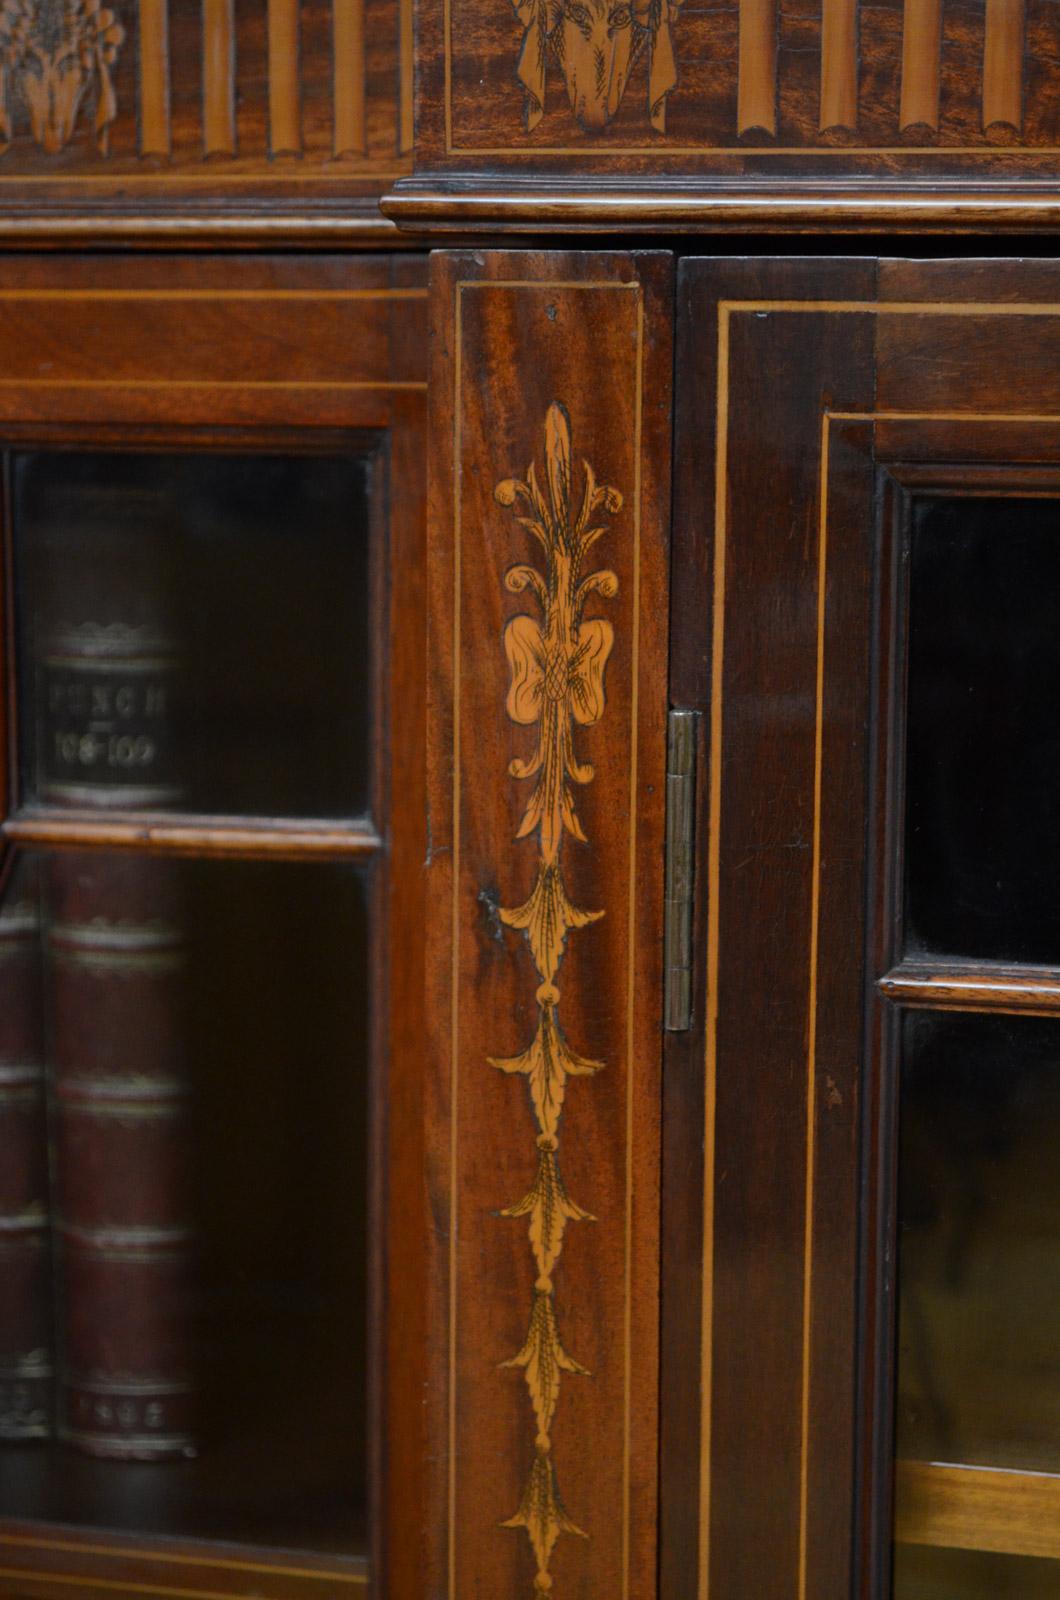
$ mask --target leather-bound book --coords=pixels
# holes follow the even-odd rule
[[[48,863],[48,948],[51,1048],[56,1134],[55,1221],[62,1303],[59,1433],[89,1453],[114,1458],[144,1460],[186,1455],[192,1450],[189,1277],[192,1236],[189,1174],[190,1100],[183,1031],[186,954],[178,865],[132,854],[55,854]]]
[[[156,497],[146,494],[116,496],[88,486],[78,486],[76,494],[55,487],[46,492],[40,511],[43,535],[35,545],[31,588],[37,600],[33,626],[36,683],[35,798],[45,803],[80,809],[156,809],[174,805],[182,794],[174,735],[178,658],[172,634],[173,596],[176,590],[172,546]]]
[[[0,1441],[39,1439],[51,1434],[53,1407],[53,1348],[51,1258],[49,1245],[48,1178],[38,872],[36,860],[24,856],[16,862],[0,914]]]
[[[186,934],[179,863],[138,853],[56,851],[47,860],[45,896],[49,1054],[55,1129],[53,1210],[59,1297],[58,1433],[90,1454],[128,1460],[158,1460],[192,1451],[190,1268],[190,1098],[186,1044]],[[35,770],[37,801],[101,814],[170,806],[180,798],[179,759],[174,750],[174,690],[179,678],[173,641],[174,543],[165,505],[147,489],[117,494],[97,483],[44,490],[41,521],[45,549],[34,628],[38,709]]]

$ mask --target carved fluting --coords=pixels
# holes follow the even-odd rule
[[[832,128],[853,128],[857,121],[857,87],[858,65],[857,40],[857,0],[823,0],[821,46],[821,77],[819,126],[822,131]]]
[[[675,44],[682,35],[685,64],[691,67],[703,42],[698,13],[688,13],[684,36],[677,27],[683,0],[511,0],[522,31],[515,71],[522,88],[527,132],[535,130],[545,114],[549,71],[560,73],[572,116],[586,134],[599,136],[611,126],[633,81],[647,81],[648,121],[652,130],[684,134],[701,153],[730,148],[813,147],[805,126],[813,117],[823,145],[845,146],[831,134],[861,135],[869,144],[977,148],[1010,141],[989,138],[992,129],[1008,129],[1022,138],[1032,124],[1037,132],[1027,145],[1055,143],[1041,59],[1035,59],[1036,99],[1029,100],[1026,67],[1042,29],[1042,15],[1023,0],[986,0],[981,57],[975,63],[944,0],[902,0],[901,30],[883,29],[880,16],[860,0],[821,0],[818,18],[799,17],[779,0],[737,0],[736,58],[711,61],[711,95],[696,101],[690,86],[681,99],[682,129],[667,124],[667,108],[679,82]],[[806,70],[805,57],[813,40],[819,69],[815,81]],[[981,117],[976,116],[975,98],[981,96]]]
[[[755,129],[770,133],[776,131],[776,39],[777,25],[776,0],[740,0],[739,12],[738,83],[737,112],[739,134]]]
[[[547,68],[550,58],[561,71],[571,110],[579,124],[588,132],[600,131],[612,121],[623,99],[630,76],[641,59],[647,56],[647,110],[651,127],[665,132],[667,98],[677,85],[677,66],[672,33],[683,0],[512,0],[524,33],[516,72],[524,90],[527,129],[536,128],[544,112]]]
[[[267,0],[270,151],[272,155],[300,155],[302,150],[302,135],[299,72],[300,68],[300,33],[299,0]]]
[[[365,20],[363,0],[332,0],[334,73],[334,155],[338,157],[363,153],[366,147],[365,102]]]
[[[233,0],[203,0],[203,147],[205,156],[230,156],[236,154],[235,79],[235,24]]]
[[[1023,125],[1023,57],[1025,38],[1025,0],[987,0],[983,80],[982,119],[984,130],[998,124],[1005,124],[1019,131]]]
[[[126,33],[115,12],[101,4],[101,0],[0,0],[0,154],[11,144],[20,111],[25,112],[33,139],[49,154],[58,154],[71,140],[83,108],[91,112],[97,149],[105,156],[109,151],[109,129],[118,113],[112,76]]]
[[[544,571],[521,563],[510,568],[503,581],[510,592],[532,594],[540,616],[520,613],[508,622],[503,639],[510,675],[506,713],[516,725],[538,727],[537,747],[529,759],[514,758],[508,769],[514,778],[534,782],[516,837],[537,839],[538,861],[534,887],[524,904],[499,911],[504,924],[525,934],[539,980],[535,1036],[522,1054],[490,1060],[501,1072],[526,1078],[536,1133],[536,1173],[525,1197],[500,1212],[507,1219],[526,1219],[536,1275],[527,1335],[521,1349],[501,1366],[523,1371],[535,1423],[533,1463],[520,1506],[502,1526],[526,1530],[537,1565],[534,1594],[552,1592],[551,1557],[561,1533],[586,1536],[567,1515],[559,1492],[551,1439],[563,1375],[587,1375],[587,1370],[564,1348],[556,1316],[553,1281],[569,1223],[595,1219],[567,1194],[559,1165],[560,1125],[569,1079],[596,1075],[604,1063],[581,1056],[568,1043],[559,1020],[560,991],[556,984],[569,934],[602,918],[604,911],[577,908],[566,891],[562,862],[565,835],[586,839],[576,808],[575,788],[592,782],[594,767],[578,761],[574,746],[575,729],[599,722],[605,708],[604,674],[614,639],[607,619],[583,617],[590,596],[614,597],[619,584],[613,572],[601,569],[585,574],[585,557],[606,528],[599,515],[619,511],[623,500],[616,489],[597,483],[592,467],[584,461],[581,499],[575,504],[569,417],[563,405],[552,403],[545,422],[546,481],[541,487],[533,464],[524,479],[505,479],[494,495],[536,539],[544,556]]]
[[[139,0],[139,44],[140,106],[139,123],[141,156],[166,158],[170,153],[171,141],[169,47],[169,25],[167,0]]]
[[[905,0],[903,20],[903,40],[899,122],[902,130],[917,125],[937,131],[939,116],[939,82],[942,18],[942,0]]]

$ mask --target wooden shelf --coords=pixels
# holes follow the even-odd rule
[[[97,814],[26,808],[0,825],[0,832],[7,840],[27,848],[52,848],[134,850],[157,854],[279,859],[318,856],[330,859],[373,856],[381,847],[382,840],[368,822],[322,823],[272,820],[213,818],[194,815],[151,815],[101,820]]]
[[[1060,968],[1010,968],[983,963],[949,964],[906,961],[878,980],[878,990],[882,996],[898,1004],[913,1007],[981,1012],[994,1011],[1053,1015],[1060,1012]]]
[[[344,1561],[248,1549],[237,1546],[126,1540],[104,1536],[90,1540],[65,1530],[21,1529],[9,1532],[0,1527],[0,1586],[9,1594],[8,1584],[18,1584],[17,1593],[25,1596],[128,1595],[165,1597],[170,1600],[219,1600],[243,1596],[269,1600],[362,1600],[369,1586],[367,1561],[362,1557]]]
[[[1043,1473],[904,1460],[897,1463],[895,1489],[895,1539],[900,1543],[982,1551],[1020,1556],[1060,1560],[1060,1474]]]

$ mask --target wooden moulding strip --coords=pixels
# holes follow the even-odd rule
[[[156,854],[285,859],[308,856],[337,859],[374,857],[383,843],[370,824],[341,825],[219,821],[200,817],[170,818],[151,816],[114,820],[75,813],[18,812],[0,826],[0,837],[27,848],[124,849]]]
[[[899,1543],[990,1552],[1055,1560],[1060,1559],[1060,1475],[903,1460],[896,1463],[895,1500],[895,1538]]]
[[[880,979],[877,986],[881,995],[896,1004],[934,1009],[1045,1013],[1060,1012],[1060,969],[991,972],[988,968],[934,967],[904,962]]]
[[[133,1593],[182,1600],[233,1600],[237,1594],[253,1594],[263,1600],[282,1594],[284,1600],[363,1600],[371,1577],[365,1553],[328,1559],[306,1555],[303,1561],[288,1555],[223,1544],[217,1545],[191,1540],[159,1546],[149,1538],[125,1535],[94,1539],[51,1527],[36,1532],[33,1525],[14,1524],[0,1528],[0,1576],[19,1581],[18,1594],[52,1593],[54,1586],[69,1586],[77,1595],[86,1592],[126,1596]]]
[[[270,150],[272,155],[300,155],[302,151],[300,92],[300,45],[299,0],[268,0],[268,62],[269,86]]]
[[[982,125],[985,130],[996,124],[1008,124],[1018,132],[1023,128],[1023,62],[1025,19],[1025,0],[987,0],[982,102]]]
[[[856,0],[823,0],[821,50],[821,86],[819,124],[821,130],[839,127],[853,130],[857,124],[857,21]]]
[[[740,0],[739,11],[738,90],[738,130],[740,134],[753,129],[759,129],[772,134],[776,132],[776,13],[775,0]]]
[[[941,0],[905,0],[904,14],[900,106],[900,129],[921,125],[934,130],[938,128],[942,6]]]
[[[139,0],[139,32],[140,156],[168,157],[171,150],[168,0]]]
[[[203,0],[203,139],[205,156],[234,155],[236,151],[235,100],[234,92],[235,72],[235,44],[233,0]]]
[[[366,147],[365,96],[365,53],[364,0],[332,0],[333,15],[334,127],[333,150],[335,157],[365,153]]]

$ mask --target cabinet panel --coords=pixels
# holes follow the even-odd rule
[[[849,1562],[850,1506],[841,1489],[854,1470],[849,1410],[854,1384],[858,1077],[850,1043],[860,1028],[864,879],[857,813],[863,804],[871,530],[858,515],[869,475],[863,437],[827,427],[824,414],[872,408],[873,328],[857,309],[841,320],[813,304],[804,274],[778,263],[684,263],[683,340],[703,340],[703,354],[684,373],[680,534],[694,545],[712,518],[710,604],[705,571],[675,620],[673,692],[683,704],[699,704],[709,719],[708,781],[702,787],[698,858],[706,968],[699,991],[700,1053],[682,1049],[685,1103],[697,1101],[695,1077],[705,1072],[706,1147],[700,1380],[706,1396],[700,1431],[700,1586],[713,1597],[835,1593]],[[828,267],[823,297],[857,304],[872,288],[871,268],[853,263]],[[716,414],[706,423],[700,405],[707,373],[718,375]],[[688,1371],[673,1390],[672,1413],[694,1377]],[[701,465],[713,458],[714,488]]]
[[[668,1050],[667,1130],[695,1105],[706,1118],[699,1359],[705,1401],[697,1438],[680,1410],[691,1324],[672,1265],[664,1266],[664,1453],[673,1439],[683,1466],[699,1457],[699,1597],[889,1595],[894,1529],[896,1594],[933,1597],[1038,1582],[1055,1479],[1029,1416],[1049,1414],[1045,1374],[1038,1380],[1026,1255],[1046,1260],[1057,1218],[1044,1181],[1020,1189],[1048,1116],[1050,1022],[981,1013],[1057,1010],[1059,950],[1035,908],[1054,878],[1046,842],[1024,875],[995,855],[1028,847],[1055,803],[1034,695],[1055,677],[1049,655],[1051,540],[1022,548],[1051,522],[1059,438],[1055,405],[1060,278],[1040,265],[926,263],[684,262],[676,562],[695,578],[675,599],[672,694],[707,715],[709,767],[699,812],[700,972],[694,1032]],[[689,1492],[676,1495],[663,1549],[675,1580],[697,1534]],[[1003,937],[981,936],[973,899],[986,882],[1012,923]],[[1020,1293],[1026,1302],[1020,1347],[1006,1333]],[[1026,650],[1034,656],[1034,686],[1012,688]],[[940,811],[930,849],[919,837],[930,804]],[[690,1076],[697,1050],[706,1075],[702,1097]],[[714,484],[703,487],[704,443],[714,460]],[[981,1298],[957,1313],[960,1286]],[[960,874],[942,853],[962,849]]]
[[[0,193],[7,236],[150,237],[188,235],[259,236],[280,222],[292,235],[325,232],[351,239],[382,232],[375,201],[384,186],[408,168],[411,148],[412,41],[410,0],[272,0],[257,7],[240,0],[77,0],[6,0],[0,11]]]
[[[433,1215],[431,1396],[435,1555],[430,1588],[455,1600],[502,1593],[641,1596],[655,1591],[658,1364],[659,1134],[671,268],[666,256],[491,254],[434,258],[430,660],[429,1004],[433,1059],[428,1176]]]
[[[530,0],[511,11],[491,0],[419,0],[416,167],[383,201],[386,213],[421,226],[527,230],[558,221],[607,229],[803,228],[808,222],[833,231],[871,228],[1056,226],[1060,167],[1056,107],[1060,76],[1052,0],[896,0],[872,5],[846,0],[799,7],[780,0],[740,0],[729,7],[591,0],[579,5]]]
[[[528,162],[566,173],[625,166],[630,176],[692,171],[700,175],[815,176],[880,174],[898,183],[944,172],[1011,172],[1035,152],[1038,172],[1055,173],[1056,139],[1051,110],[1057,71],[1056,53],[1046,46],[1052,24],[1045,0],[1012,6],[945,7],[930,0],[910,0],[904,7],[868,8],[843,0],[798,15],[772,0],[746,0],[721,14],[670,3],[656,9],[591,5],[578,14],[549,6],[526,7],[515,20],[477,0],[455,0],[423,8],[429,72],[421,102],[420,147],[432,166],[526,167]],[[602,70],[590,71],[595,49]]]
[[[51,1260],[51,1313],[2,1331],[4,1376],[41,1378],[42,1402],[23,1384],[0,1426],[0,1587],[27,1594],[86,1593],[419,1596],[423,1565],[425,1316],[422,1111],[424,778],[425,262],[366,258],[90,261],[27,257],[9,265],[0,317],[2,524],[5,546],[5,808],[0,823],[0,957],[20,949],[23,873],[36,862],[41,1048],[0,1036],[0,1136],[27,1157],[0,1208],[33,1220],[29,1241]],[[44,1179],[26,1154],[45,1140]]]

